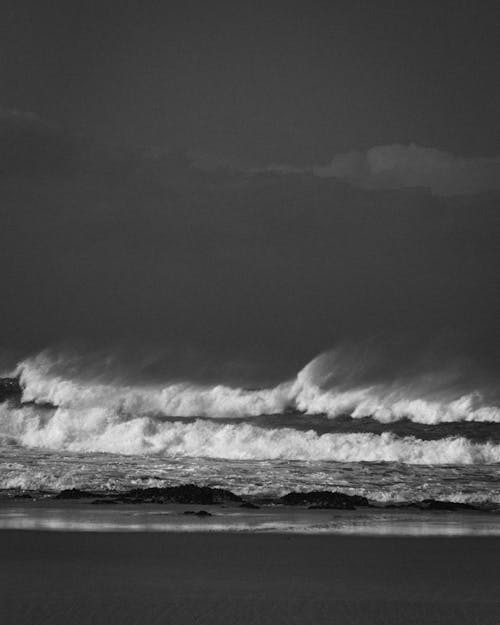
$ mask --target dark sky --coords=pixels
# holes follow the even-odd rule
[[[338,152],[384,144],[416,142],[465,155],[497,155],[499,142],[500,83],[498,76],[500,5],[494,1],[337,1],[235,2],[213,1],[157,2],[55,1],[48,3],[4,0],[0,15],[0,72],[3,106],[32,112],[103,141],[144,145],[165,143],[212,150],[222,154],[263,163],[270,161],[300,163],[323,162]]]
[[[472,359],[487,371],[498,371],[500,296],[498,282],[500,220],[499,49],[499,6],[497,2],[182,2],[182,6],[167,2],[5,2],[0,8],[0,175],[1,345],[17,355],[64,341],[83,341],[93,345],[133,343],[153,346],[175,355],[179,370],[197,360],[215,368],[233,362],[232,375],[260,379],[288,375],[317,353],[343,341],[373,340],[397,343],[409,359],[424,345],[439,345],[443,352]],[[265,169],[272,163],[296,167],[285,174]]]

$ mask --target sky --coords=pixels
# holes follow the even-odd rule
[[[304,164],[328,161],[335,153],[394,143],[411,143],[445,149],[463,156],[492,156],[498,154],[500,89],[498,79],[498,3],[493,1],[387,2],[351,1],[221,2],[114,2],[5,2],[1,9],[1,75],[4,106],[30,111],[102,141],[143,145],[170,143],[261,163],[278,161]]]
[[[259,382],[286,376],[323,350],[343,342],[388,344],[396,367],[424,348],[470,361],[493,376],[498,369],[500,294],[498,286],[500,166],[498,2],[290,2],[120,2],[3,2],[0,11],[0,172],[1,345],[5,354],[20,354],[64,342],[104,345],[141,344],[163,350],[176,375],[227,375]]]

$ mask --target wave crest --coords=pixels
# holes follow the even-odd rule
[[[207,385],[176,381],[161,385],[130,385],[115,381],[104,380],[98,369],[90,376],[83,377],[78,369],[66,367],[64,359],[55,359],[44,352],[21,363],[17,370],[24,388],[23,400],[38,403],[48,402],[60,408],[78,409],[103,408],[136,416],[157,414],[174,417],[238,418],[277,414],[293,408],[306,414],[323,414],[330,419],[345,414],[357,418],[370,416],[385,424],[407,418],[416,423],[432,425],[447,422],[500,422],[500,407],[487,403],[480,391],[466,389],[454,379],[453,374],[445,371],[413,375],[387,381],[365,374],[362,359],[347,358],[339,349],[318,356],[304,367],[294,379],[271,388],[252,390],[219,384]]]
[[[265,428],[246,423],[221,423],[213,420],[199,419],[193,422],[177,421],[172,422],[148,417],[125,417],[115,411],[100,407],[89,408],[85,411],[66,408],[59,408],[49,415],[43,415],[37,407],[9,408],[4,405],[0,409],[1,434],[7,441],[29,447],[79,452],[102,452],[124,454],[160,454],[166,457],[200,457],[239,460],[291,460],[353,462],[392,462],[410,464],[488,464],[500,462],[500,446],[490,443],[478,444],[461,437],[450,437],[438,440],[425,441],[412,437],[398,437],[391,433],[376,434],[366,433],[332,434],[318,434],[312,430],[304,432],[289,428]]]

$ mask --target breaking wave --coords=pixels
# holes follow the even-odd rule
[[[203,385],[185,381],[151,385],[125,384],[121,381],[104,379],[98,368],[82,377],[78,365],[63,358],[55,358],[44,352],[21,363],[16,372],[20,376],[24,391],[23,398],[24,402],[49,403],[62,409],[105,409],[134,416],[162,415],[172,417],[239,418],[278,414],[290,409],[297,410],[310,415],[324,414],[328,419],[348,414],[353,418],[371,417],[385,424],[405,419],[428,425],[450,422],[485,422],[500,423],[500,408],[494,394],[466,386],[454,370],[408,374],[386,381],[366,373],[366,364],[359,358],[346,357],[340,349],[318,356],[301,370],[294,379],[271,388],[251,390],[221,384]]]
[[[80,452],[104,452],[122,454],[160,454],[166,457],[198,457],[240,460],[292,460],[354,462],[392,462],[410,464],[488,464],[500,462],[500,445],[489,443],[478,444],[461,437],[450,437],[437,440],[424,441],[414,437],[398,437],[391,433],[373,434],[369,433],[327,434],[320,435],[311,430],[304,432],[289,428],[265,428],[247,423],[224,423],[206,419],[198,419],[193,422],[179,421],[167,421],[151,417],[129,417],[104,407],[93,407],[86,409],[59,408],[47,415],[35,407],[11,408],[1,405],[1,432],[4,442],[34,448]]]

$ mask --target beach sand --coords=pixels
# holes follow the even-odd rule
[[[418,538],[260,534],[43,532],[0,530],[0,621],[2,625],[47,624],[67,625],[218,624],[297,624],[396,625],[410,624],[497,625],[500,621],[500,538]]]

